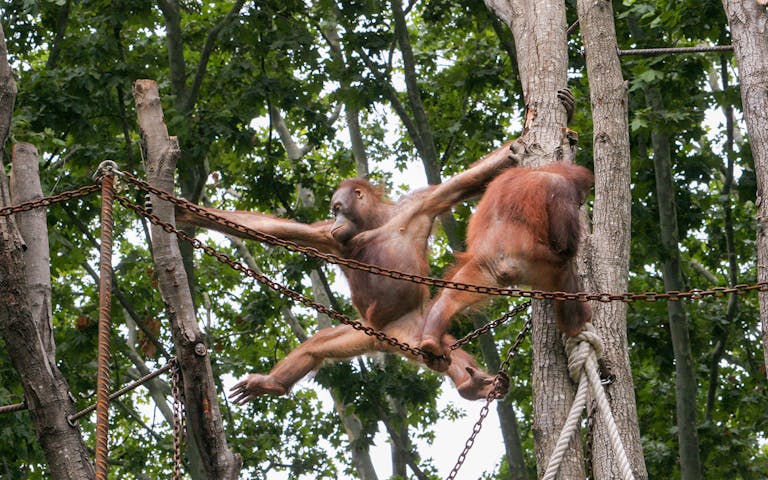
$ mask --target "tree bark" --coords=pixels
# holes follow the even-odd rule
[[[524,131],[519,140],[526,150],[523,165],[536,166],[556,161],[572,161],[575,154],[572,134],[566,127],[567,113],[557,97],[557,91],[567,86],[567,28],[564,2],[555,0],[485,0],[486,5],[511,28],[515,41],[516,53],[526,109]],[[567,373],[567,361],[559,333],[556,327],[552,305],[550,301],[536,301],[533,307],[533,359],[532,363],[534,416],[533,429],[539,478],[543,475],[550,456],[555,446],[574,398],[574,387]],[[574,436],[560,468],[559,478],[568,479],[584,478],[580,438]]]
[[[15,214],[15,219],[20,233],[25,240],[24,260],[27,282],[29,289],[32,315],[37,324],[39,337],[50,364],[55,365],[55,347],[53,335],[50,269],[50,253],[48,241],[46,209],[35,209]],[[34,145],[26,143],[17,143],[13,149],[13,158],[10,182],[10,192],[13,203],[17,204],[42,198],[43,194],[39,176],[38,153]]]
[[[17,89],[12,70],[8,62],[7,53],[7,49],[2,24],[0,24],[0,162],[5,156],[5,145],[10,133],[10,127],[17,91]],[[7,200],[10,198],[6,197],[2,200]]]
[[[683,480],[703,479],[698,440],[696,416],[696,397],[697,385],[692,356],[688,322],[683,302],[666,302],[675,363],[676,410],[681,474]],[[684,283],[680,261],[679,236],[675,203],[675,190],[672,175],[670,138],[657,123],[652,132],[653,155],[656,180],[656,188],[660,222],[661,240],[662,272],[666,291],[684,291]],[[645,94],[648,105],[655,114],[656,119],[660,119],[664,108],[661,93],[656,87],[645,87]]]
[[[183,387],[188,419],[188,429],[199,447],[199,451],[209,478],[224,479],[238,479],[242,459],[228,448],[218,403],[211,365],[203,338],[197,323],[191,294],[176,238],[159,227],[152,225],[152,245],[161,293],[167,305],[167,312],[171,322],[171,330],[183,379]],[[172,192],[174,188],[174,173],[179,152],[178,142],[175,137],[169,137],[164,122],[156,82],[148,80],[137,80],[134,85],[134,94],[141,133],[146,155],[146,169],[149,183],[158,188]],[[156,216],[174,224],[173,206],[151,195],[151,200]]]
[[[48,465],[48,475],[53,479],[94,479],[95,473],[79,430],[69,425],[66,418],[75,412],[69,388],[54,361],[55,346],[51,341],[41,339],[40,323],[48,329],[50,310],[42,311],[50,292],[34,291],[28,286],[29,280],[25,271],[23,248],[24,243],[12,216],[0,217],[0,330],[13,366],[19,374],[29,412]],[[11,68],[8,62],[4,33],[0,25],[0,207],[10,206],[11,200],[3,161],[16,95],[16,87]],[[36,238],[29,235],[27,246],[40,255],[50,255],[38,241],[47,240],[47,232],[44,215],[26,215],[21,223],[42,235]],[[33,146],[26,144],[15,150],[17,162],[23,163],[22,171],[33,172],[32,162],[37,166],[37,155]],[[30,178],[29,189],[41,192],[39,179]],[[42,268],[31,279],[37,283],[41,283]],[[33,314],[31,304],[42,305]]]
[[[51,335],[50,318],[50,279],[43,279],[45,259],[48,258],[46,216],[37,213],[21,215],[20,226],[24,229],[21,236],[11,217],[0,217],[0,329],[13,365],[20,377],[29,411],[48,464],[48,473],[52,479],[95,479],[95,473],[79,430],[69,425],[67,417],[75,413],[69,387],[55,364],[55,346]],[[33,145],[21,144],[15,147],[13,163],[19,170],[15,173],[25,178],[27,199],[43,197],[37,174],[37,152]],[[0,157],[0,206],[11,205],[2,161]],[[34,268],[26,273],[22,237],[26,238],[27,254],[42,256],[32,262]]]
[[[592,231],[584,251],[587,291],[624,293],[628,288],[628,279],[631,229],[631,170],[628,121],[627,91],[619,62],[612,4],[605,0],[579,0],[577,4],[579,20],[586,56],[586,65],[589,82],[591,111],[593,122],[593,140],[595,187],[595,198],[592,211]],[[605,349],[604,356],[617,380],[610,386],[611,408],[635,477],[639,480],[648,478],[642,450],[633,382],[629,358],[626,326],[627,306],[622,302],[601,303],[593,302],[593,322],[602,338]],[[593,474],[596,479],[618,478],[620,473],[613,458],[612,447],[604,424],[598,415],[593,438]]]
[[[738,262],[735,244],[732,198],[733,194],[735,153],[734,149],[735,135],[734,111],[733,105],[729,103],[721,106],[726,120],[726,141],[724,147],[725,165],[722,170],[723,180],[723,186],[720,199],[723,211],[723,227],[728,264],[727,275],[727,286],[732,287],[738,284]],[[713,337],[715,343],[708,360],[709,368],[709,381],[705,411],[705,421],[712,421],[712,415],[717,399],[717,392],[719,385],[721,360],[726,352],[731,328],[739,309],[738,294],[734,293],[729,295],[724,315],[724,322],[713,326]],[[722,89],[719,88],[718,82],[709,82],[713,91],[727,91],[729,83],[728,60],[724,55],[721,59],[720,75],[722,80]]]
[[[768,190],[768,15],[765,6],[754,0],[722,0],[728,20],[739,72],[742,105],[754,161],[757,179],[757,194],[756,205],[758,209],[757,241],[758,257],[758,282],[768,282],[768,201],[765,197]],[[765,371],[768,372],[768,292],[762,290],[759,294],[760,315],[762,326]]]

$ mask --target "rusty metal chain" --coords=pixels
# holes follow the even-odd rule
[[[173,364],[173,368],[171,376],[171,388],[173,399],[173,449],[174,473],[172,478],[175,480],[181,480],[182,476],[182,447],[186,431],[186,415],[184,399],[181,387],[182,381],[181,374],[181,370],[176,359],[172,359]]]
[[[419,284],[465,291],[489,295],[536,299],[569,300],[582,302],[595,301],[606,303],[617,301],[628,303],[639,301],[653,302],[658,301],[677,301],[686,299],[699,300],[705,297],[723,297],[731,293],[742,294],[756,290],[768,293],[768,282],[760,282],[752,285],[741,284],[730,287],[716,287],[708,290],[696,289],[685,291],[630,293],[552,292],[534,289],[504,288],[469,284],[397,271],[322,252],[315,248],[302,246],[290,241],[273,236],[228,220],[199,206],[165,191],[156,188],[126,172],[120,172],[123,178],[143,191],[151,193],[183,209],[239,232],[244,236],[318,258],[328,262],[378,275]]]
[[[531,330],[532,328],[532,317],[529,317],[523,327],[518,334],[513,344],[508,351],[507,356],[500,366],[498,371],[501,373],[506,372],[507,368],[508,369],[512,359],[515,356],[518,349],[522,342]]]
[[[639,49],[623,50],[617,49],[617,54],[620,56],[636,55],[647,56],[674,54],[699,53],[710,52],[720,52],[733,51],[733,45],[717,45],[715,46],[681,47],[667,47],[653,48]]]
[[[450,346],[451,352],[476,339],[481,335],[490,331],[527,309],[532,303],[528,301],[516,306],[512,310],[501,317],[492,321],[470,333],[464,337],[460,339]]]
[[[179,238],[190,243],[194,248],[202,251],[208,255],[266,286],[284,295],[289,298],[328,316],[338,321],[379,340],[414,356],[429,359],[434,358],[435,356],[416,347],[411,346],[405,342],[401,342],[381,331],[366,325],[359,321],[351,319],[345,315],[312,300],[276,282],[209,246],[204,244],[198,239],[187,234],[177,229],[171,224],[160,219],[154,214],[148,212],[147,209],[130,201],[125,196],[117,195],[121,204],[143,216],[151,222],[169,233],[173,233]]]
[[[85,186],[75,190],[63,192],[59,194],[41,198],[37,200],[26,202],[16,205],[0,208],[0,217],[4,217],[17,213],[31,210],[36,208],[45,207],[66,201],[79,198],[84,197],[100,190],[101,186],[97,184]]]
[[[481,430],[483,423],[489,412],[490,404],[496,399],[500,399],[502,396],[499,391],[503,382],[509,383],[509,379],[506,373],[512,359],[532,327],[531,317],[529,317],[510,348],[505,359],[500,366],[497,374],[494,380],[494,389],[488,393],[485,404],[481,409],[479,418],[474,425],[471,435],[466,442],[463,450],[459,455],[455,465],[445,480],[454,480],[459,471],[466,459],[466,456],[473,446],[477,436]],[[521,306],[515,308],[510,314],[516,314],[522,311]],[[530,303],[527,301],[525,307]],[[501,319],[505,319],[506,315]]]

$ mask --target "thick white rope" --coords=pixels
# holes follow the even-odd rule
[[[579,335],[566,339],[565,347],[569,360],[569,374],[578,387],[572,406],[547,466],[543,480],[554,480],[556,477],[573,433],[578,429],[582,411],[586,405],[587,385],[595,398],[600,413],[606,425],[616,461],[623,480],[635,480],[614,419],[598,373],[597,359],[601,357],[603,353],[602,341],[591,323],[587,323],[584,329]]]
[[[588,380],[586,376],[582,376],[580,380],[573,404],[549,461],[542,480],[554,480],[556,477],[573,433],[578,429],[581,417],[581,413],[586,404]]]

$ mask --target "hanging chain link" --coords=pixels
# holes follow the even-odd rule
[[[174,364],[171,377],[171,388],[173,399],[173,449],[174,473],[172,478],[175,480],[181,480],[182,476],[182,447],[186,431],[186,418],[185,405],[182,390],[182,385],[181,370],[175,358],[171,360]]]
[[[654,302],[659,301],[678,301],[686,299],[697,300],[707,297],[723,297],[731,293],[742,294],[755,290],[768,293],[768,282],[761,282],[752,285],[741,284],[730,287],[716,287],[708,290],[694,289],[687,291],[628,293],[552,292],[533,289],[503,288],[462,283],[393,270],[322,252],[315,248],[302,246],[297,244],[233,222],[186,200],[152,186],[129,173],[121,172],[123,178],[141,190],[154,194],[161,199],[167,201],[180,208],[241,233],[245,237],[254,239],[318,258],[328,262],[378,275],[419,284],[465,291],[489,295],[536,299],[567,300],[583,302],[594,301],[605,303],[616,301],[628,303],[638,301]]]
[[[485,405],[481,409],[479,418],[474,425],[471,435],[466,442],[463,450],[459,455],[455,465],[445,480],[454,480],[459,471],[466,459],[468,453],[473,446],[477,436],[481,430],[483,423],[489,412],[490,405],[495,399],[499,399],[503,396],[499,392],[504,383],[509,384],[509,378],[506,372],[510,364],[512,359],[516,354],[521,344],[532,328],[532,324],[531,317],[529,317],[510,348],[505,359],[500,366],[497,374],[494,380],[494,388],[487,396]],[[514,309],[509,314],[515,315],[521,311],[519,306]],[[506,315],[499,320],[505,319]],[[530,302],[526,302],[525,307]]]
[[[0,217],[4,217],[17,213],[31,210],[36,208],[45,207],[70,200],[80,198],[101,190],[101,186],[97,184],[85,186],[75,190],[63,192],[56,195],[40,198],[41,199],[26,202],[16,205],[0,208]]]
[[[186,200],[154,187],[127,172],[114,170],[114,174],[118,175],[144,192],[154,194],[178,207],[237,231],[246,237],[282,247],[339,265],[387,277],[440,288],[447,288],[489,295],[537,299],[568,300],[584,302],[595,301],[606,303],[617,301],[628,303],[639,301],[651,302],[662,301],[699,300],[706,297],[723,297],[734,293],[742,295],[751,291],[768,292],[768,282],[759,282],[755,284],[739,284],[729,287],[715,287],[711,289],[693,289],[685,291],[631,293],[552,292],[533,289],[503,288],[462,283],[408,273],[381,267],[323,252],[311,247],[305,247],[241,225],[228,220]],[[0,208],[0,217],[51,205],[86,196],[100,190],[100,186],[96,184],[17,205]]]

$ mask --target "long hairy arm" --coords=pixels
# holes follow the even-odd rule
[[[229,211],[206,207],[196,206],[211,215],[222,218],[235,224],[285,240],[291,241],[303,246],[312,247],[327,253],[340,254],[340,246],[330,234],[331,220],[323,221],[310,224],[306,224],[295,221],[257,212],[239,211]],[[215,219],[203,214],[177,207],[175,212],[177,223],[184,226],[194,226],[212,230],[242,238],[260,240],[254,236],[227,225],[216,222]]]
[[[467,170],[454,176],[440,184],[432,187],[430,194],[426,196],[422,205],[423,213],[434,216],[438,215],[448,210],[458,202],[480,195],[484,190],[487,184],[503,171],[518,164],[518,156],[513,149],[514,140],[506,143],[470,166]]]

